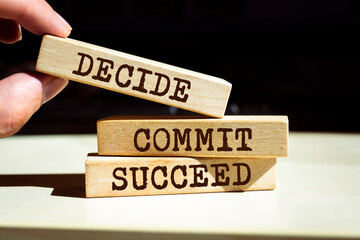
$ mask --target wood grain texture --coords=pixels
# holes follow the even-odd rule
[[[219,157],[286,157],[288,154],[288,120],[286,116],[225,116],[221,119],[215,119],[200,117],[196,118],[192,117],[170,116],[116,116],[97,121],[98,151],[100,155],[145,156],[193,156],[204,157],[208,156]]]
[[[190,193],[236,191],[259,190],[266,190],[275,189],[276,185],[276,176],[275,172],[276,158],[199,158],[177,157],[131,157],[109,156],[99,156],[95,154],[89,154],[86,161],[86,197],[99,197],[122,196],[147,195]]]
[[[122,93],[141,98],[207,115],[221,118],[224,114],[231,89],[231,84],[222,79],[188,70],[143,58],[97,46],[68,38],[66,39],[45,35],[42,42],[36,66],[37,71],[67,79]]]

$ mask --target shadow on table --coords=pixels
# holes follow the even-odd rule
[[[333,236],[334,237],[309,236],[297,235],[299,236],[281,235],[274,235],[276,234],[266,235],[264,233],[252,234],[254,235],[238,234],[203,233],[169,232],[159,232],[153,231],[149,232],[141,231],[129,231],[123,230],[115,231],[95,230],[90,228],[86,230],[74,229],[28,228],[4,227],[0,226],[0,238],[5,239],[51,239],[55,240],[72,239],[78,240],[79,239],[86,239],[90,240],[95,239],[107,239],[111,240],[126,239],[131,239],[152,240],[157,239],[161,240],[170,239],[204,240],[258,240],[262,239],[269,240],[322,240],[328,239],[339,240],[344,238]],[[355,238],[346,238],[349,239],[357,239]]]
[[[55,196],[70,197],[85,198],[85,174],[29,174],[27,175],[0,175],[0,187],[27,187],[25,186],[37,187],[54,188],[51,195]]]

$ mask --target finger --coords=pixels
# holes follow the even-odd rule
[[[52,98],[56,95],[67,85],[67,81],[62,79],[39,73],[17,73],[6,78],[0,81],[0,138],[11,136],[20,130],[20,129],[39,108],[44,103]]]
[[[15,21],[28,30],[35,34],[43,35],[44,34],[48,34],[55,35],[61,37],[66,37],[70,34],[71,30],[70,26],[60,15],[56,13],[46,1],[42,0],[0,0],[0,18],[9,19]]]
[[[0,42],[6,43],[9,44],[14,43],[21,40],[22,36],[21,32],[21,28],[19,24],[12,20],[2,19],[0,17]]]

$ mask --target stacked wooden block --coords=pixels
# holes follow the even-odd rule
[[[132,116],[117,116],[99,120],[97,124],[98,146],[98,154],[88,154],[86,162],[86,197],[94,197],[211,192],[275,189],[276,184],[275,166],[277,157],[286,157],[288,153],[288,120],[286,116],[223,116],[232,85],[221,79],[164,64],[73,40],[45,36],[41,47],[37,64],[38,71],[158,102],[200,113],[212,117]]]

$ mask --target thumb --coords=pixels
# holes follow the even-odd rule
[[[20,130],[20,129],[40,107],[43,104],[58,94],[67,84],[67,80],[39,73],[32,72],[28,73],[17,73],[1,80],[0,81],[0,138],[11,136]]]

